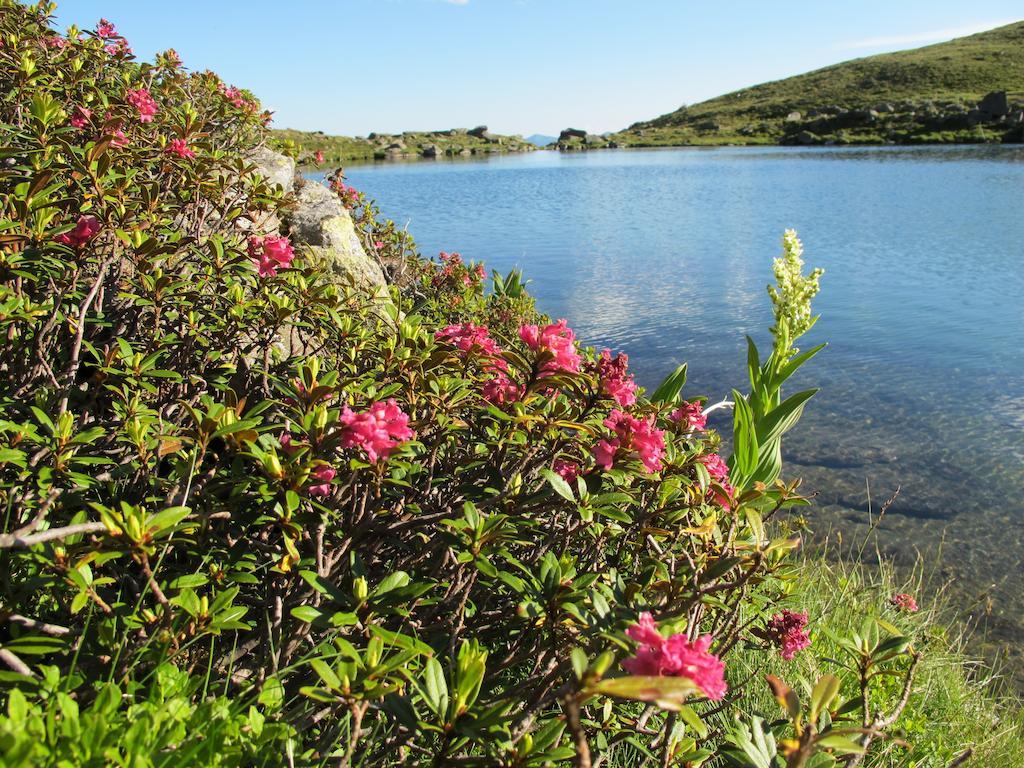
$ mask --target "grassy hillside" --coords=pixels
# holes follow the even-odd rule
[[[1024,21],[970,36],[917,49],[856,59],[783,80],[758,85],[680,109],[647,122],[639,122],[611,138],[622,146],[745,143],[819,143],[830,140],[842,143],[1022,140],[1020,108],[1024,107]],[[1011,114],[994,120],[977,109],[985,94],[1006,91]]]
[[[430,132],[406,132],[399,134],[370,134],[367,138],[326,135],[322,132],[306,132],[289,129],[273,130],[274,139],[294,152],[301,162],[312,162],[317,150],[324,154],[323,164],[333,164],[372,160],[409,159],[420,157],[455,157],[496,153],[533,151],[537,147],[522,137],[491,134],[484,125],[473,129],[454,129]]]

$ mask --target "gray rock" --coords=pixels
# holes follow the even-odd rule
[[[485,138],[485,134],[488,134],[488,126],[484,125],[480,125],[468,131],[467,130],[468,135],[473,136],[479,138]]]
[[[892,113],[896,111],[895,106],[890,103],[882,103],[875,106],[874,109],[877,113]]]
[[[589,145],[602,145],[607,143],[607,140],[603,137],[598,135],[592,134],[587,134],[584,138],[584,142]]]
[[[379,262],[365,253],[349,213],[342,205],[336,194],[321,184],[307,181],[297,190],[294,209],[288,215],[287,222],[294,245],[305,246],[343,281],[378,291],[386,286],[386,280]]]
[[[573,138],[586,139],[587,133],[585,130],[571,128],[567,128],[560,133],[558,141],[563,142]]]
[[[1006,116],[1009,112],[1009,105],[1007,95],[1005,91],[998,91],[987,94],[980,103],[978,108],[983,112],[997,117]]]
[[[785,117],[785,122],[790,123],[799,122],[802,120],[802,116],[801,112],[797,111],[792,111]]]
[[[802,131],[796,135],[795,142],[800,145],[814,145],[820,143],[820,138],[811,132],[806,131]]]
[[[987,123],[991,121],[993,116],[989,113],[978,109],[972,109],[967,114],[967,124],[972,127],[981,124]]]
[[[255,171],[265,178],[272,185],[277,185],[286,191],[291,190],[295,177],[295,163],[294,159],[265,147],[261,147],[250,154],[247,159],[256,165]]]
[[[431,144],[424,147],[421,154],[425,158],[435,158],[439,156],[439,154],[443,154],[440,148],[436,144]]]

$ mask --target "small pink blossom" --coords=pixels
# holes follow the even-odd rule
[[[318,481],[307,488],[307,493],[312,497],[320,497],[329,495],[331,488],[331,482],[336,475],[336,470],[332,467],[326,464],[318,464],[310,474],[310,479]]]
[[[317,150],[314,155],[314,161],[316,165],[321,165],[324,161],[324,156],[323,151]]]
[[[808,614],[804,612],[794,612],[784,608],[782,613],[774,615],[767,624],[767,634],[770,640],[779,646],[782,659],[788,661],[792,660],[798,652],[810,646],[810,639],[805,630],[808,620]]]
[[[632,375],[627,373],[628,358],[624,353],[612,358],[610,350],[606,349],[600,353],[595,368],[600,380],[601,389],[603,393],[614,400],[619,406],[626,407],[633,405],[636,401],[637,386]]]
[[[118,148],[122,148],[128,145],[129,142],[123,130],[119,129],[113,129],[109,135],[112,137],[110,144],[113,147]]]
[[[540,377],[547,376],[562,372],[567,373],[578,373],[581,367],[582,359],[577,350],[573,331],[568,328],[566,320],[562,319],[555,323],[542,327],[534,325],[522,325],[519,332],[521,340],[532,350],[549,357],[540,367]]]
[[[84,128],[88,125],[91,118],[92,112],[91,110],[82,106],[76,106],[75,111],[70,121],[70,125],[75,128],[80,129]]]
[[[374,248],[377,250],[381,250],[385,245],[384,241],[378,240],[374,242]]]
[[[409,417],[398,406],[394,398],[387,401],[373,403],[365,413],[353,412],[348,406],[344,407],[338,421],[344,426],[341,438],[341,445],[346,448],[362,448],[371,463],[375,463],[381,458],[386,459],[392,451],[402,442],[412,439],[415,433],[408,427]]]
[[[61,50],[65,48],[68,42],[65,38],[59,35],[48,35],[43,37],[41,41],[43,46],[57,50]]]
[[[289,268],[294,258],[294,250],[288,238],[284,237],[268,236],[263,237],[251,236],[248,242],[248,252],[254,263],[260,277],[275,277],[280,268]]]
[[[640,614],[639,623],[626,630],[626,634],[639,644],[635,656],[622,662],[623,668],[632,675],[684,677],[690,680],[711,700],[721,700],[728,691],[724,676],[725,664],[716,656],[708,652],[713,638],[704,634],[691,643],[685,634],[675,634],[665,638],[659,632],[651,614],[646,612]]]
[[[735,490],[729,482],[729,469],[727,464],[717,453],[702,456],[699,460],[706,468],[711,478],[725,491],[725,496],[716,489],[709,489],[713,499],[726,510],[730,509],[730,500]]]
[[[131,56],[133,52],[126,39],[122,38],[118,38],[115,42],[107,44],[105,47],[107,54],[113,56]]]
[[[553,463],[552,470],[571,485],[575,485],[575,482],[581,471],[581,467],[577,463],[560,459],[556,459]]]
[[[486,401],[496,405],[502,405],[521,400],[525,392],[523,387],[512,380],[503,372],[499,371],[490,379],[483,384],[482,395]]]
[[[146,88],[140,88],[134,90],[128,91],[126,95],[126,100],[139,111],[139,122],[146,123],[151,122],[158,111],[158,105]]]
[[[915,598],[910,593],[899,593],[892,596],[890,601],[894,607],[901,611],[914,613],[918,611],[919,607]]]
[[[481,281],[486,279],[487,273],[485,267],[481,264],[477,264],[474,268],[474,273],[477,279]]]
[[[669,415],[669,419],[681,425],[685,425],[688,431],[702,431],[706,428],[707,418],[703,413],[700,402],[685,402],[678,408]]]
[[[188,147],[187,140],[180,138],[174,138],[169,141],[168,145],[164,151],[168,154],[172,154],[184,159],[196,158],[196,153]]]
[[[299,446],[295,442],[294,438],[289,431],[285,431],[278,437],[282,450],[288,455],[293,455],[299,450]]]
[[[105,19],[101,18],[96,28],[96,34],[98,38],[105,39],[115,37],[117,33],[114,25]]]
[[[68,232],[63,233],[55,237],[56,242],[73,247],[79,250],[97,234],[101,227],[101,223],[95,216],[89,215],[83,215],[78,218],[75,228]]]
[[[615,436],[609,439],[598,441],[593,450],[595,462],[606,470],[611,469],[618,451],[636,454],[648,472],[656,472],[661,468],[664,456],[664,432],[654,427],[653,417],[641,419],[616,409],[604,420],[604,425],[615,432]]]
[[[507,364],[501,356],[503,349],[490,337],[487,327],[469,323],[450,325],[436,332],[435,336],[437,340],[447,342],[464,352],[478,354],[488,359],[485,364],[488,369],[502,371],[507,370]]]

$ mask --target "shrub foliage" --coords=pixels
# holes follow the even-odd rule
[[[137,63],[111,24],[58,36],[50,27],[51,4],[27,5],[0,2],[0,119],[4,136],[0,236],[0,506],[0,657],[8,707],[0,729],[6,764],[147,765],[372,765],[388,763],[527,766],[615,759],[695,766],[730,752],[760,764],[819,765],[859,759],[859,744],[888,722],[842,723],[861,695],[828,675],[814,686],[808,711],[780,680],[773,683],[790,716],[772,726],[724,719],[748,682],[729,675],[731,649],[803,646],[801,636],[773,637],[769,617],[792,586],[786,558],[798,541],[770,523],[780,509],[805,502],[779,475],[778,437],[796,421],[809,393],[782,400],[779,386],[802,361],[785,332],[763,366],[751,344],[751,397],[736,395],[735,453],[726,467],[698,400],[682,400],[683,368],[648,398],[636,389],[623,357],[580,348],[568,327],[537,315],[519,274],[492,277],[452,253],[430,263],[410,255],[410,241],[337,176],[335,189],[355,214],[365,243],[411,275],[386,307],[332,281],[318,263],[269,224],[289,205],[288,191],[270,187],[247,158],[264,139],[265,116],[251,96],[206,73],[187,73],[170,51],[153,65]],[[876,663],[903,673],[908,641],[871,626],[851,646],[864,671]],[[798,293],[772,295],[778,305],[807,321],[806,283]]]

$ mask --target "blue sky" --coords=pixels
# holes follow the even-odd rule
[[[567,125],[602,133],[735,89],[865,55],[927,44],[1023,19],[1021,0],[861,0],[857,2],[637,0],[296,0],[289,2],[258,0],[63,0],[58,7],[58,26],[93,26],[101,15],[114,22],[141,59],[173,46],[190,69],[213,69],[229,82],[252,89],[275,114],[275,126],[353,135],[487,125],[500,133],[556,133]]]

